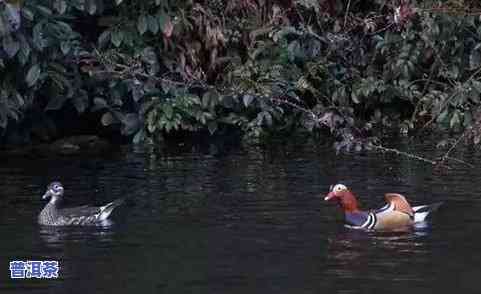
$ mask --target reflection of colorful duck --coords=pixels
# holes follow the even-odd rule
[[[380,209],[368,211],[363,211],[358,208],[357,200],[352,192],[344,185],[339,184],[330,187],[328,195],[324,199],[327,201],[335,201],[339,203],[344,212],[346,226],[357,229],[378,230],[397,230],[412,226],[418,223],[422,223],[430,213],[438,208],[443,203],[437,203],[429,205],[424,205],[411,207],[403,195],[391,193],[386,194],[385,197],[387,204]]]
[[[391,286],[395,283],[413,285],[426,283],[426,277],[419,275],[419,272],[411,270],[414,258],[418,265],[431,260],[432,253],[428,239],[424,236],[429,235],[429,231],[410,230],[400,231],[367,231],[338,228],[334,233],[328,236],[325,266],[323,274],[324,287],[332,293],[377,293],[381,287]]]

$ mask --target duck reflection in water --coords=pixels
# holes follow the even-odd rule
[[[86,242],[96,241],[102,243],[114,242],[112,238],[115,233],[111,228],[113,227],[102,225],[104,226],[74,227],[50,226],[40,226],[39,233],[41,239],[47,247],[54,248],[61,248],[65,246],[69,243]]]
[[[337,288],[347,287],[353,283],[362,283],[367,287],[372,287],[372,285],[378,285],[379,279],[392,280],[400,280],[421,281],[422,277],[417,276],[415,271],[403,271],[404,268],[411,268],[413,258],[420,260],[429,260],[429,250],[425,241],[428,233],[426,226],[423,229],[407,228],[403,231],[389,232],[380,232],[372,231],[368,232],[344,228],[336,233],[335,236],[328,237],[327,256],[327,267],[324,275],[331,281],[336,281],[335,285],[330,285]],[[338,283],[340,279],[345,283]]]

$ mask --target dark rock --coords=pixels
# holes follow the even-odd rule
[[[95,135],[81,135],[77,136],[73,136],[64,138],[57,140],[50,144],[46,143],[33,145],[24,147],[16,147],[12,149],[8,149],[1,152],[0,156],[24,156],[28,157],[35,156],[46,156],[59,155],[63,156],[82,155],[96,155],[108,152],[112,150],[114,146],[110,142]]]
[[[51,153],[62,155],[89,154],[99,154],[111,150],[112,146],[108,141],[97,136],[93,135],[81,135],[79,136],[73,136],[65,138],[60,139],[50,144],[49,148]]]

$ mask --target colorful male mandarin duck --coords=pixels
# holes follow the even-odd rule
[[[352,192],[343,184],[337,184],[330,187],[330,191],[324,199],[326,201],[335,201],[340,205],[344,212],[346,226],[356,229],[379,230],[394,230],[408,227],[424,221],[430,213],[438,208],[443,203],[437,203],[429,205],[424,205],[412,207],[402,195],[393,193],[384,194],[387,204],[383,207],[376,210],[364,211],[359,209],[356,198]]]

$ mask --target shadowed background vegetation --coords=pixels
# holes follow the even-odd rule
[[[360,150],[367,148],[384,132],[393,132],[409,135],[435,131],[461,133],[466,142],[478,144],[481,138],[481,113],[479,109],[481,89],[481,7],[477,1],[390,1],[328,0],[272,1],[254,0],[172,1],[152,0],[138,1],[106,0],[36,0],[12,1],[0,0],[0,129],[2,144],[25,144],[50,141],[71,134],[92,134],[123,137],[136,143],[162,141],[170,134],[223,134],[238,132],[247,140],[256,140],[296,132],[332,135],[337,149]]]

